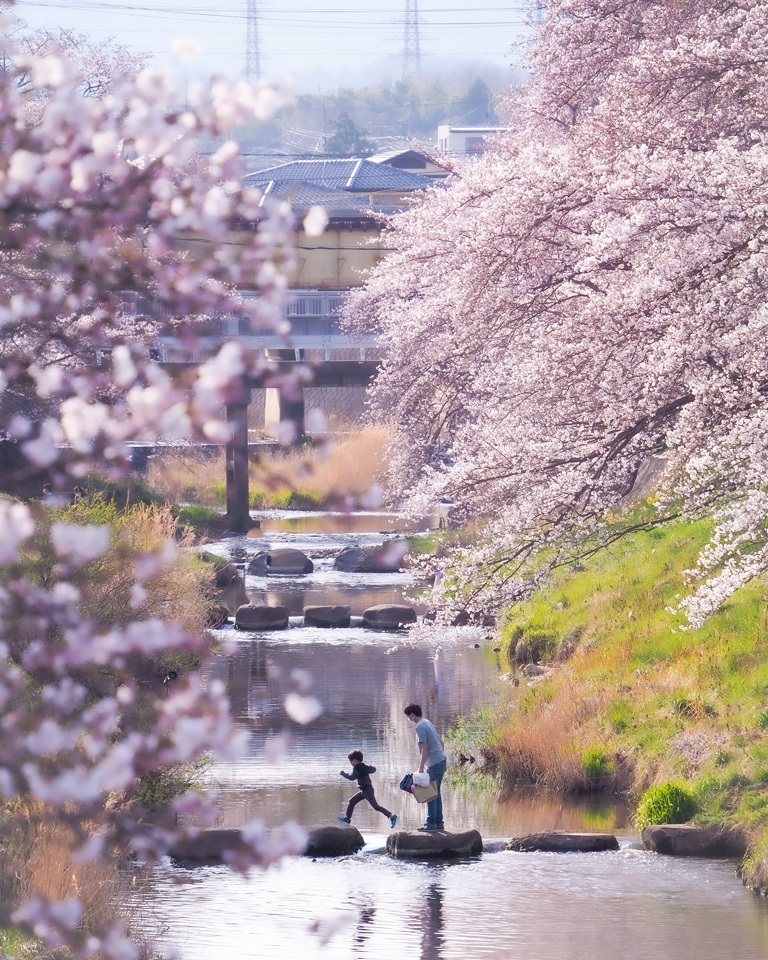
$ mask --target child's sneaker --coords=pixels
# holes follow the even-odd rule
[[[390,822],[391,829],[394,829],[398,821],[398,817],[396,814],[391,817]]]
[[[339,815],[337,818],[340,821],[344,823],[349,824],[351,823],[351,821],[348,817]]]

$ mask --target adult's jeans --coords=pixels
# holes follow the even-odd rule
[[[442,828],[443,824],[443,811],[441,791],[441,783],[447,768],[447,761],[443,760],[427,768],[427,773],[431,781],[435,781],[437,792],[437,796],[432,800],[428,801],[427,806],[427,811],[426,826],[434,828]]]

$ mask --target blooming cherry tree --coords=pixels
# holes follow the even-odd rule
[[[549,570],[624,534],[634,521],[618,516],[651,455],[664,459],[663,494],[652,522],[684,513],[715,512],[716,529],[691,578],[697,584],[684,606],[692,623],[700,623],[729,593],[768,567],[766,469],[768,460],[765,266],[767,261],[768,5],[764,0],[674,0],[553,0],[529,53],[533,82],[516,101],[513,125],[483,157],[458,165],[451,184],[390,223],[387,243],[397,251],[377,268],[347,310],[351,326],[381,328],[388,356],[375,390],[376,410],[399,427],[393,472],[394,490],[405,490],[414,510],[425,510],[442,497],[482,525],[476,547],[457,552],[453,572],[436,586],[437,599],[481,610],[513,602],[540,584]]]
[[[154,358],[152,346],[161,313],[185,346],[196,349],[199,323],[228,314],[257,319],[260,328],[280,316],[293,225],[286,206],[264,204],[256,190],[242,187],[237,145],[227,139],[232,128],[269,115],[281,103],[279,91],[217,81],[182,92],[170,73],[149,68],[123,75],[115,64],[97,96],[84,96],[84,62],[44,45],[41,54],[14,43],[15,21],[7,14],[0,24],[6,59],[0,82],[0,413],[4,490],[52,486],[53,504],[97,462],[116,475],[126,468],[130,440],[227,439],[222,408],[240,392],[243,378],[264,373],[258,358],[232,342],[190,369],[184,382],[175,381]],[[170,536],[153,549],[131,549],[103,525],[55,517],[48,505],[0,499],[0,793],[5,804],[34,803],[59,816],[75,837],[80,862],[93,862],[117,844],[144,858],[158,857],[172,844],[177,829],[149,822],[135,805],[114,802],[152,772],[214,752],[232,758],[242,746],[221,688],[192,672],[155,697],[140,688],[142,664],[173,651],[184,657],[205,656],[206,636],[144,611],[152,583],[176,560],[177,546]],[[52,946],[63,944],[87,956],[138,956],[120,928],[84,929],[82,904],[35,898],[21,906],[3,905],[1,920],[22,925]],[[106,617],[86,601],[95,573],[110,555],[124,558],[133,582],[118,619]],[[240,869],[302,847],[298,831],[268,836],[260,824],[251,824],[230,859]],[[173,804],[173,813],[204,822],[214,808],[203,795],[183,794]],[[199,138],[224,143],[208,161],[195,156]],[[310,717],[300,690],[289,706],[302,721]],[[236,291],[245,285],[259,297],[241,303]]]

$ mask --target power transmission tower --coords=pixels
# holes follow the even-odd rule
[[[258,9],[257,0],[246,0],[247,10],[246,53],[245,78],[252,82],[257,81],[261,75],[260,54],[258,26]]]
[[[421,53],[419,35],[419,25],[418,0],[406,0],[404,28],[403,54],[403,80],[411,79],[413,75],[421,77]]]

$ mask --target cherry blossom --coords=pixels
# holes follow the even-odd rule
[[[441,499],[451,502],[457,520],[477,523],[477,545],[455,551],[449,573],[434,589],[439,602],[482,612],[514,602],[544,583],[550,570],[610,542],[631,528],[683,514],[715,513],[716,533],[690,578],[695,586],[684,607],[692,623],[699,623],[739,586],[766,571],[766,382],[766,261],[768,4],[764,0],[652,2],[648,0],[553,0],[529,52],[533,81],[514,101],[513,123],[484,156],[456,166],[451,183],[390,222],[384,244],[396,251],[374,270],[362,292],[352,297],[346,316],[352,328],[380,328],[388,357],[375,389],[375,412],[396,426],[392,487],[417,513],[429,510]],[[629,518],[623,513],[652,457],[662,461],[661,493],[652,516]]]
[[[259,356],[230,343],[211,351],[198,371],[191,364],[185,382],[172,379],[155,358],[156,334],[170,328],[191,355],[201,353],[200,330],[222,315],[279,323],[286,288],[285,273],[294,262],[292,214],[285,204],[270,204],[240,181],[244,171],[232,136],[235,128],[272,114],[284,92],[240,83],[195,84],[185,91],[174,76],[109,43],[100,48],[75,35],[58,32],[24,33],[11,15],[4,13],[0,30],[5,57],[0,80],[0,440],[8,457],[3,479],[6,492],[37,490],[39,500],[0,499],[0,788],[3,801],[37,802],[68,826],[80,847],[72,855],[83,863],[119,847],[146,861],[162,857],[180,829],[152,821],[131,791],[160,770],[214,753],[233,760],[247,745],[230,715],[224,690],[190,668],[170,688],[155,689],[147,665],[173,653],[192,665],[209,655],[209,639],[144,609],[154,578],[162,578],[179,553],[171,538],[154,550],[132,549],[105,526],[59,518],[58,512],[76,481],[97,464],[117,477],[126,471],[131,440],[228,438],[221,412],[247,376],[264,372]],[[82,904],[33,898],[18,907],[0,906],[3,921],[17,923],[52,947],[63,945],[79,956],[134,957],[139,952],[118,925],[84,931]],[[269,837],[252,825],[233,855],[239,870],[298,851],[305,841],[297,827]],[[115,599],[116,614],[89,603],[90,586],[114,551],[126,558],[124,600]],[[174,799],[173,808],[187,820],[186,834],[214,821],[215,798],[192,790]],[[196,154],[199,142],[224,142],[209,163]],[[242,300],[240,288],[256,291],[254,299]],[[10,812],[1,829],[14,829]]]

